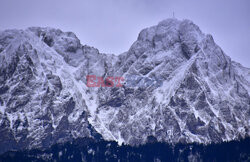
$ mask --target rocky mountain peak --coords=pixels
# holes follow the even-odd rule
[[[0,152],[15,148],[40,147],[47,147],[54,143],[67,141],[81,137],[103,138],[107,140],[115,140],[121,143],[136,145],[147,142],[148,137],[153,137],[157,140],[173,143],[182,142],[193,142],[208,143],[236,139],[240,137],[249,136],[250,100],[250,70],[232,61],[214,41],[211,35],[203,34],[195,24],[188,20],[167,19],[152,27],[142,30],[137,39],[128,51],[118,56],[100,53],[96,48],[81,44],[78,38],[73,33],[51,28],[32,27],[25,30],[8,30],[0,32],[0,135],[3,137],[0,142]],[[124,78],[124,84],[120,87],[88,87],[85,78],[89,75],[105,78],[109,76]],[[5,147],[6,141],[12,145]]]
[[[185,20],[181,21],[176,19],[167,19],[163,21],[162,21],[157,25],[149,28],[143,29],[140,33],[137,40],[131,48],[132,48],[132,50],[135,45],[138,49],[138,45],[141,49],[150,47],[154,49],[155,50],[162,50],[171,49],[175,47],[177,45],[181,45],[186,52],[187,53],[186,57],[189,58],[188,53],[196,53],[192,51],[196,51],[200,42],[204,39],[205,35],[200,31],[199,27],[189,20]]]

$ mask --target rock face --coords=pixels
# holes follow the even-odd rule
[[[211,35],[204,35],[197,26],[188,20],[167,19],[154,26],[141,31],[136,41],[127,52],[119,55],[103,54],[96,49],[85,45],[81,45],[79,39],[72,33],[49,28],[29,28],[25,30],[8,30],[0,32],[0,152],[15,149],[39,147],[47,147],[54,143],[67,141],[80,137],[90,137],[97,138],[98,132],[105,140],[114,140],[128,144],[135,145],[144,143],[153,138],[159,141],[174,142],[197,142],[204,143],[230,140],[250,135],[250,70],[231,60],[215,43]],[[87,87],[86,75],[94,75],[98,77],[118,76],[125,79],[122,87]]]

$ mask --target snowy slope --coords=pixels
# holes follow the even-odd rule
[[[195,141],[204,143],[235,139],[241,136],[249,135],[250,104],[249,91],[249,69],[243,67],[239,64],[234,63],[214,42],[212,36],[203,34],[198,27],[189,20],[179,21],[175,19],[169,19],[161,22],[156,26],[142,30],[137,40],[132,46],[127,53],[120,57],[120,61],[115,65],[115,71],[109,75],[121,75],[125,78],[134,75],[152,79],[159,78],[163,80],[163,84],[159,87],[149,86],[144,87],[138,86],[130,87],[125,86],[119,89],[116,88],[104,90],[105,99],[101,99],[102,105],[98,109],[97,115],[116,138],[116,140],[131,144],[139,144],[147,141],[147,136],[153,136],[162,141],[176,142],[181,141],[191,142]],[[119,104],[110,104],[112,101],[119,101]],[[139,86],[142,81],[143,80],[137,82]],[[102,130],[97,130],[102,134]]]
[[[197,25],[188,20],[167,19],[152,27],[142,30],[137,39],[128,51],[117,56],[109,54],[101,54],[97,49],[81,44],[78,38],[71,32],[63,32],[58,29],[33,27],[25,30],[8,30],[0,32],[0,152],[15,148],[47,147],[54,143],[67,141],[79,137],[91,137],[96,138],[98,131],[104,139],[135,145],[147,142],[147,138],[153,136],[160,141],[175,142],[199,142],[204,143],[235,139],[249,135],[250,117],[250,69],[232,61],[220,48],[214,41],[211,35],[203,34]],[[86,87],[86,75],[94,75],[102,77],[117,76],[125,78],[125,84],[121,87]],[[132,87],[127,79],[133,75],[139,78]],[[143,83],[147,80],[162,81],[159,86]],[[12,144],[6,146],[7,142]]]

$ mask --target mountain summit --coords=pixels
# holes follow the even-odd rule
[[[140,32],[138,38],[127,52],[119,55],[102,54],[95,48],[81,44],[78,38],[71,32],[63,32],[57,29],[34,27],[23,30],[8,30],[0,32],[0,152],[16,149],[40,147],[48,147],[55,143],[69,141],[76,138],[83,137],[103,138],[107,140],[115,140],[121,143],[136,145],[148,142],[152,138],[156,140],[173,143],[184,142],[197,142],[202,143],[217,142],[236,139],[250,135],[249,129],[250,125],[250,69],[232,61],[214,41],[211,35],[203,34],[197,25],[188,20],[167,19],[152,27],[144,29]],[[122,86],[100,87],[89,87],[87,77],[92,76],[105,79],[109,77],[116,77],[123,78]]]

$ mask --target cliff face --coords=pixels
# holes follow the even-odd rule
[[[230,140],[249,135],[250,117],[250,70],[231,60],[215,43],[211,35],[204,35],[197,26],[188,20],[181,21],[174,19],[167,19],[154,26],[141,31],[138,38],[128,51],[119,55],[102,54],[95,48],[80,44],[79,39],[72,33],[49,28],[29,28],[25,30],[7,30],[0,33],[0,148],[1,152],[14,148],[47,147],[54,143],[67,141],[80,137],[97,137],[98,133],[106,140],[115,140],[119,142],[135,145],[147,142],[148,138],[153,136],[159,141],[174,142],[198,142],[203,143]],[[124,78],[123,87],[88,87],[86,79],[88,75],[105,78],[110,76]]]
[[[249,70],[234,62],[216,45],[211,35],[204,35],[197,26],[188,20],[180,21],[174,19],[170,19],[161,22],[156,26],[142,30],[137,40],[132,46],[127,53],[119,56],[119,61],[115,64],[113,72],[109,75],[122,76],[126,79],[135,76],[137,83],[135,86],[128,85],[121,88],[104,89],[105,95],[100,97],[99,102],[98,113],[95,114],[116,139],[129,144],[137,144],[145,142],[148,136],[153,136],[162,141],[177,142],[182,141],[191,142],[195,141],[204,143],[214,141],[231,140],[240,136],[244,136],[249,133],[249,105],[250,101],[249,94]],[[160,79],[162,82],[160,86],[155,86],[154,82]],[[111,101],[119,101],[119,104],[110,104]],[[103,134],[101,129],[95,128]],[[151,79],[151,83],[146,81]]]

